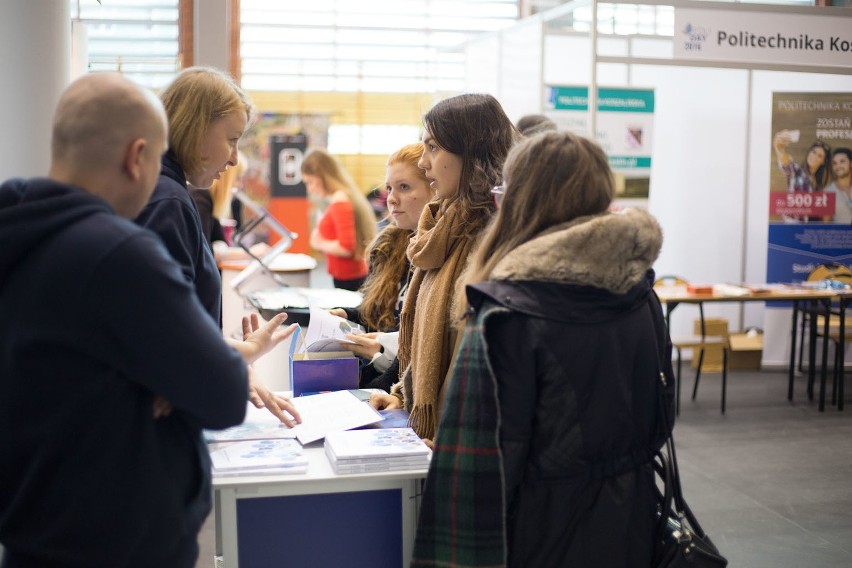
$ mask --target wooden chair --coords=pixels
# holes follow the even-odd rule
[[[670,337],[677,356],[676,377],[676,414],[679,415],[681,394],[682,360],[682,349],[692,349],[694,358],[698,353],[698,362],[696,368],[695,380],[692,393],[692,400],[696,399],[704,358],[705,350],[710,347],[720,347],[723,355],[722,376],[721,412],[724,415],[726,408],[726,389],[729,345],[727,337],[717,336],[708,336],[706,332],[706,325],[703,307],[703,303],[698,303],[700,328],[700,334],[682,337]],[[655,280],[654,286],[685,286],[689,283],[683,278],[676,276],[661,276]]]

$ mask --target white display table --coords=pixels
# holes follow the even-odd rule
[[[325,455],[321,441],[304,448],[309,460],[308,472],[302,474],[271,476],[221,477],[213,480],[216,522],[216,552],[226,568],[257,568],[292,566],[367,568],[408,566],[412,554],[419,504],[420,488],[427,469],[363,474],[339,475],[334,473]]]

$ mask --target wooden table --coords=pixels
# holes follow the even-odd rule
[[[792,401],[793,393],[796,341],[796,330],[801,303],[808,302],[818,306],[824,316],[824,336],[828,337],[831,305],[833,301],[839,301],[841,305],[840,330],[840,343],[844,346],[845,328],[844,308],[852,299],[852,292],[847,292],[829,289],[819,289],[773,284],[764,286],[754,286],[754,290],[743,293],[727,293],[723,292],[703,293],[691,293],[681,286],[657,287],[656,291],[662,303],[666,304],[666,321],[668,326],[672,311],[680,304],[698,304],[718,302],[756,302],[789,301],[793,303],[793,316],[791,328],[791,346],[788,382],[788,400]],[[819,410],[824,412],[825,400],[825,387],[827,376],[828,341],[823,341],[819,402]],[[809,346],[809,370],[808,395],[812,400],[815,371],[816,346],[812,339]],[[840,384],[838,409],[843,410],[843,380]],[[811,339],[816,335],[816,318],[811,318]],[[840,364],[844,363],[841,355]]]

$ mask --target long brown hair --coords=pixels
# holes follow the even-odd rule
[[[377,235],[370,247],[369,258],[370,271],[366,280],[362,286],[363,298],[359,308],[361,317],[368,328],[379,331],[388,331],[397,328],[397,321],[395,309],[399,295],[399,286],[408,268],[406,251],[411,233],[390,224]]]
[[[803,170],[810,178],[813,184],[814,191],[822,191],[828,184],[830,180],[832,152],[831,147],[826,143],[818,139],[809,147],[802,162],[801,166]],[[824,153],[823,163],[819,166],[815,172],[811,171],[807,158],[810,153],[815,148],[821,148]]]
[[[513,148],[507,157],[504,169],[504,198],[497,214],[471,257],[467,273],[460,280],[456,295],[457,316],[467,309],[467,301],[464,291],[466,285],[487,280],[495,267],[509,252],[546,231],[580,217],[607,212],[614,194],[614,180],[606,155],[596,142],[569,132],[545,132],[526,139]]]
[[[500,104],[493,96],[485,94],[462,94],[441,101],[423,116],[423,124],[439,147],[462,158],[462,167],[457,195],[447,200],[447,204],[457,200],[460,204],[464,236],[475,237],[487,223],[495,209],[490,190],[502,180],[501,168],[510,148],[521,136],[503,110]]]
[[[353,256],[357,260],[365,257],[366,248],[373,239],[376,233],[376,217],[371,205],[364,194],[357,187],[354,181],[339,161],[329,153],[321,149],[313,149],[306,154],[301,165],[302,173],[319,177],[328,192],[343,191],[352,205],[355,218],[356,240],[356,247]]]
[[[399,286],[409,269],[406,253],[411,231],[401,229],[391,224],[378,235],[371,245],[368,254],[370,269],[367,279],[361,288],[363,299],[359,309],[362,319],[369,328],[381,331],[397,328],[396,307],[399,297]],[[424,171],[416,166],[425,148],[420,142],[402,147],[390,156],[387,161],[387,167],[398,164],[409,166],[416,172],[423,182],[429,184]]]

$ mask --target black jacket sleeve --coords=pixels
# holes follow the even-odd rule
[[[346,319],[353,322],[363,326],[364,324],[360,311],[358,307],[344,307],[343,309],[346,314]]]
[[[362,376],[362,381],[359,385],[360,388],[377,388],[389,392],[392,386],[399,381],[399,359],[395,357],[389,368],[384,373],[377,375],[373,374],[366,377]]]

